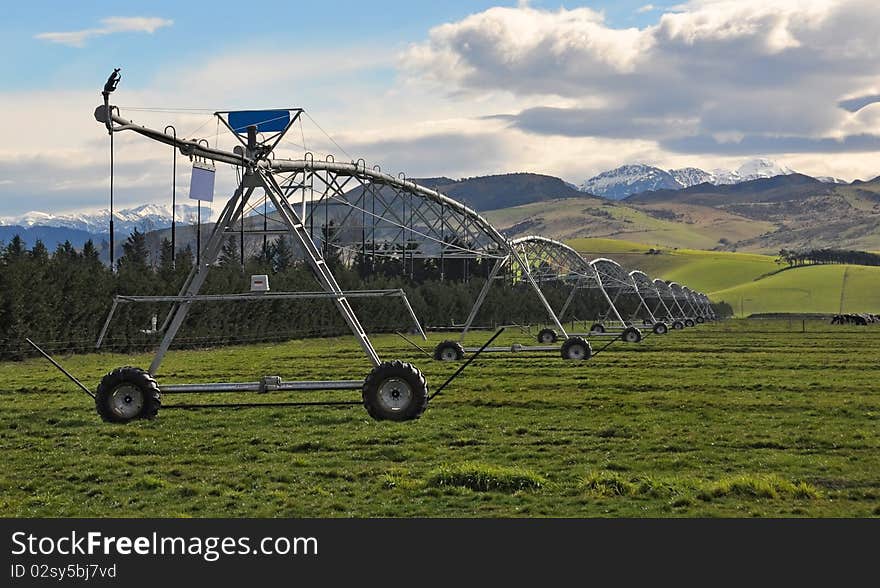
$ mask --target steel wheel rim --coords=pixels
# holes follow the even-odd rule
[[[395,412],[405,409],[411,403],[413,396],[413,392],[409,383],[400,378],[392,377],[383,381],[379,388],[377,397],[381,406],[388,411]]]
[[[441,352],[441,360],[446,361],[453,361],[457,359],[458,355],[456,350],[450,347],[446,347]]]
[[[131,419],[137,416],[142,412],[144,405],[144,395],[141,389],[136,386],[129,384],[123,384],[115,389],[110,398],[109,407],[112,412],[119,417],[125,419]]]
[[[547,344],[552,343],[552,336],[549,334],[544,333],[541,337],[541,342]]]
[[[568,350],[568,355],[569,359],[576,360],[583,360],[586,356],[586,350],[584,346],[580,345],[571,345]]]

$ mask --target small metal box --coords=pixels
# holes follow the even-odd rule
[[[268,292],[270,289],[267,275],[251,275],[250,292]]]

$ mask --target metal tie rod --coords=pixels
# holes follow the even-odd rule
[[[75,377],[57,362],[30,339],[26,338],[25,340],[44,357],[87,394],[93,399],[95,398],[95,394],[90,390]]]
[[[502,327],[487,341],[454,373],[431,395],[429,397],[429,401],[439,395],[448,384],[449,384],[457,377],[496,339],[500,336],[506,327]]]

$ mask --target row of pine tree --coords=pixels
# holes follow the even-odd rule
[[[97,249],[89,242],[79,251],[66,242],[51,253],[40,241],[28,249],[17,236],[0,249],[0,359],[20,359],[33,353],[25,340],[27,336],[53,353],[94,352],[95,342],[116,295],[176,295],[195,262],[189,247],[172,255],[171,243],[164,240],[157,260],[152,258],[143,233],[136,231],[128,237],[114,271],[100,261]],[[489,272],[491,260],[406,260],[380,256],[360,256],[345,264],[330,250],[326,256],[342,289],[404,289],[421,323],[429,327],[449,327],[465,320]],[[347,327],[329,299],[254,302],[232,301],[194,304],[175,342],[175,347],[195,347],[347,334]],[[242,263],[239,244],[233,236],[224,246],[218,263],[212,266],[201,293],[248,292],[251,274],[269,274],[272,291],[320,291],[320,287],[293,245],[285,238],[270,242]],[[170,308],[170,303],[120,304],[105,341],[103,349],[128,352],[155,348],[162,334],[154,332],[154,324],[161,325]],[[479,325],[545,323],[546,315],[538,300],[526,285],[509,278],[492,287],[475,324]],[[363,298],[350,301],[368,332],[406,331],[412,327],[411,319],[400,298]],[[586,290],[578,294],[566,317],[589,321],[607,310],[598,292]],[[555,309],[561,308],[570,290],[567,286],[547,285],[542,289]]]

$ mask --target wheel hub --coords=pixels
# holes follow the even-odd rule
[[[131,419],[137,417],[143,410],[145,399],[142,391],[135,386],[129,384],[125,384],[115,389],[110,399],[110,409],[119,417],[125,419]]]
[[[377,397],[381,405],[386,409],[392,411],[399,411],[405,409],[410,403],[413,397],[413,393],[411,388],[407,382],[400,378],[388,378],[380,385]]]

